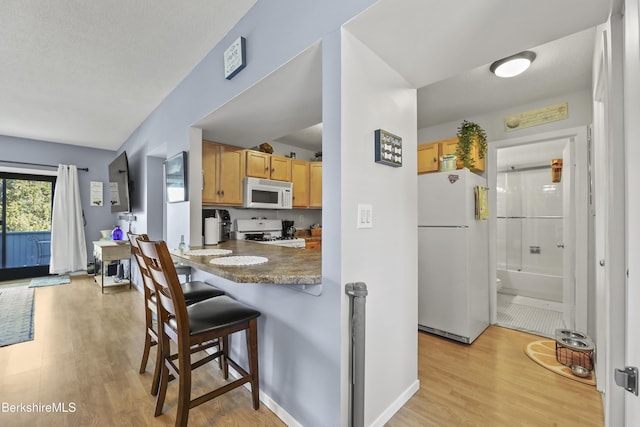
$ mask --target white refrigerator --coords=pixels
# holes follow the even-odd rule
[[[418,325],[419,329],[465,343],[471,344],[489,325],[488,225],[486,220],[477,220],[475,213],[475,186],[486,187],[486,179],[465,169],[425,174],[418,176],[418,232],[419,290]]]

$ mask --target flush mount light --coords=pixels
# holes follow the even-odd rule
[[[491,64],[490,69],[496,76],[505,78],[517,76],[526,70],[534,60],[536,56],[534,52],[529,51],[525,51],[499,60]]]

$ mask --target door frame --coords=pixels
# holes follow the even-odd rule
[[[44,276],[49,275],[49,264],[43,265],[34,265],[23,267],[2,268],[6,258],[5,242],[6,244],[6,235],[5,231],[6,223],[6,209],[0,210],[0,246],[3,250],[0,253],[0,281],[15,280]],[[51,202],[51,208],[53,211],[53,201],[57,176],[45,173],[35,173],[31,170],[27,171],[20,170],[13,168],[2,168],[0,171],[0,180],[9,179],[16,179],[30,181],[44,181],[52,183]],[[4,205],[6,201],[6,187],[2,185],[2,195],[0,198],[0,204]]]
[[[574,182],[575,230],[584,230],[584,232],[573,232],[574,238],[572,244],[575,249],[574,254],[574,324],[575,329],[587,332],[588,318],[588,294],[590,285],[588,281],[588,250],[590,230],[588,228],[588,158],[587,154],[588,146],[588,128],[585,126],[496,141],[489,143],[487,154],[487,178],[489,188],[494,190],[489,192],[489,251],[490,309],[490,320],[493,325],[497,322],[497,298],[496,277],[497,243],[496,235],[497,227],[496,211],[497,207],[496,187],[497,183],[497,149],[502,148],[561,139],[566,139],[573,145],[574,161]],[[563,165],[563,168],[569,168],[571,165]],[[576,286],[579,284],[587,284],[584,286]]]

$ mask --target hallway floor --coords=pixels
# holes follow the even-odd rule
[[[506,427],[525,426],[602,427],[604,423],[602,395],[593,387],[556,374],[538,365],[525,355],[523,348],[526,343],[541,339],[537,336],[496,326],[490,326],[470,346],[423,332],[419,332],[418,341],[419,345],[418,372],[421,385],[419,390],[386,425],[390,427],[423,427],[468,426]]]

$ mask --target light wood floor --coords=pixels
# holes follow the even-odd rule
[[[473,426],[504,427],[525,426],[600,427],[604,425],[602,399],[595,387],[586,385],[551,372],[530,360],[523,350],[525,343],[544,338],[492,325],[470,346],[419,332],[419,374],[421,388],[387,425],[391,427],[436,426]]]
[[[0,348],[0,403],[21,404],[76,403],[75,413],[0,413],[0,426],[150,426],[173,425],[175,417],[176,384],[170,384],[164,415],[153,418],[154,399],[149,394],[154,356],[144,375],[137,373],[141,354],[143,323],[142,296],[135,290],[108,291],[104,296],[91,278],[74,277],[71,284],[36,289],[35,337],[33,341]],[[389,421],[388,426],[597,426],[603,426],[601,398],[594,388],[563,378],[540,367],[528,359],[522,351],[523,344],[538,338],[530,335],[492,326],[471,347],[419,333],[419,371],[421,390]],[[280,426],[285,425],[263,404],[257,412],[252,410],[249,390],[240,388],[191,410],[189,426]],[[194,395],[209,390],[210,384],[222,382],[220,372],[215,364],[198,369],[194,375]],[[574,420],[566,414],[578,413]]]

